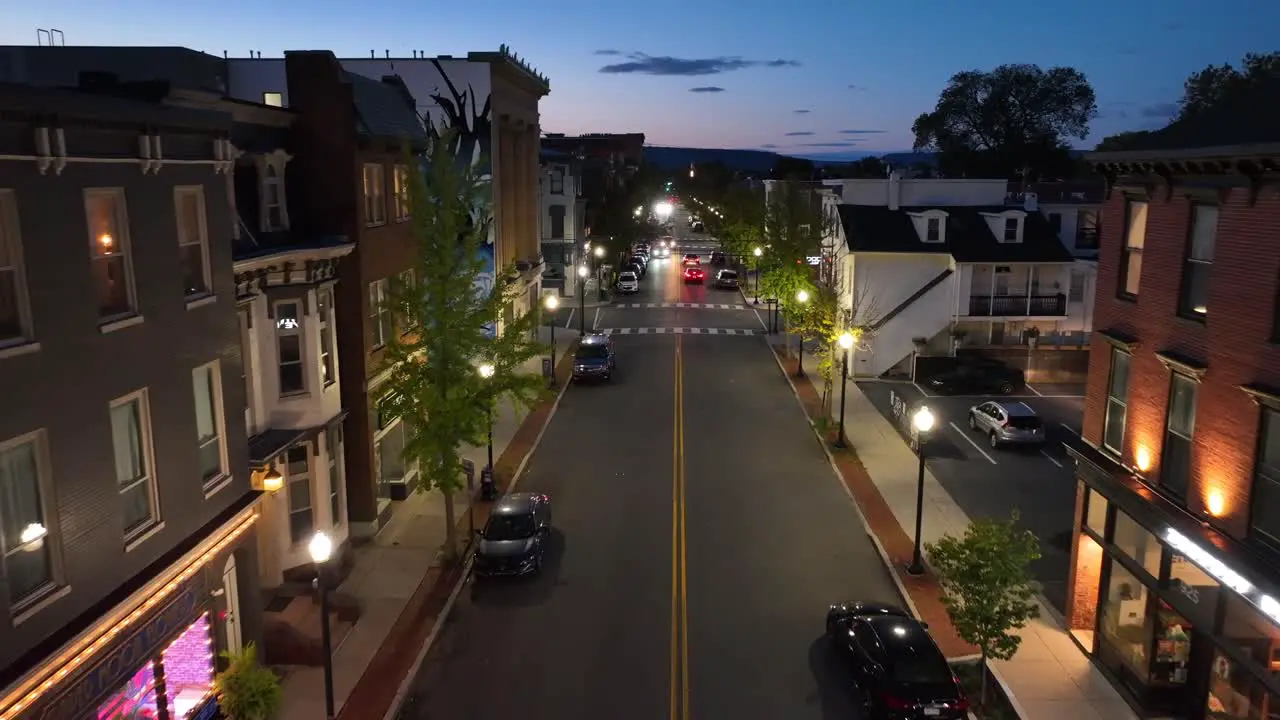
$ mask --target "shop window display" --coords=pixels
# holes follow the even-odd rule
[[[164,701],[170,709],[169,716],[174,720],[182,720],[201,705],[211,692],[214,673],[214,652],[209,615],[205,614],[183,632],[161,655],[165,692],[163,696],[157,693],[157,662],[149,662],[133,676],[125,686],[100,706],[96,716],[97,720],[148,720],[159,717],[159,706]]]
[[[1154,578],[1159,577],[1162,552],[1162,546],[1155,536],[1140,525],[1125,513],[1117,511],[1116,516],[1113,543],[1128,556],[1136,561]]]
[[[1280,698],[1268,691],[1250,672],[1219,652],[1215,654],[1210,677],[1210,684],[1205,716],[1214,720],[1272,720],[1280,710]]]
[[[1145,684],[1148,674],[1149,666],[1148,649],[1151,642],[1151,626],[1148,615],[1148,589],[1120,564],[1113,561],[1103,607],[1102,631],[1107,646],[1126,668]]]

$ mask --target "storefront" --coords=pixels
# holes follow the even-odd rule
[[[211,720],[219,715],[213,687],[218,651],[239,643],[230,633],[238,622],[238,598],[229,595],[223,568],[234,567],[233,555],[242,548],[252,548],[251,529],[257,518],[255,506],[240,512],[131,598],[105,613],[102,620],[54,653],[43,667],[36,668],[0,698],[0,720]]]
[[[1280,580],[1252,551],[1209,527],[1155,493],[1095,449],[1080,444],[1068,448],[1077,461],[1078,495],[1066,618],[1073,638],[1116,683],[1134,708],[1146,716],[1222,720],[1268,720],[1280,717]]]

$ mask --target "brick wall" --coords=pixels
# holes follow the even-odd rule
[[[1237,388],[1244,383],[1280,387],[1280,346],[1270,342],[1280,266],[1280,192],[1266,188],[1251,207],[1246,189],[1233,189],[1222,203],[1213,263],[1209,283],[1208,320],[1203,322],[1178,317],[1177,310],[1192,201],[1176,192],[1170,200],[1158,189],[1150,199],[1139,297],[1132,301],[1117,297],[1121,251],[1125,233],[1125,195],[1115,190],[1104,211],[1094,328],[1115,331],[1140,341],[1133,353],[1123,463],[1133,465],[1137,447],[1148,449],[1154,462],[1147,478],[1157,484],[1171,372],[1154,353],[1168,350],[1208,366],[1199,390],[1188,509],[1200,514],[1210,493],[1220,493],[1225,509],[1214,524],[1238,538],[1245,534],[1260,411],[1252,399]],[[1111,349],[1104,338],[1095,336],[1089,371],[1083,428],[1085,440],[1101,447]]]

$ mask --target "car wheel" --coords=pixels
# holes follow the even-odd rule
[[[1006,381],[1001,383],[999,387],[999,391],[1003,394],[1012,394],[1014,390],[1012,383]]]
[[[990,446],[994,449],[998,449],[1000,442],[997,434],[993,431],[990,435]]]
[[[976,431],[978,428],[977,422],[975,414],[971,412],[968,420],[970,429]]]

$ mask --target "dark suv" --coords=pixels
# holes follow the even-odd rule
[[[958,366],[930,378],[923,384],[928,391],[943,394],[1011,394],[1025,388],[1025,377],[1023,371],[994,362],[975,361]]]
[[[616,360],[613,340],[606,334],[589,334],[583,336],[577,349],[574,354],[572,375],[574,380],[596,379],[611,380],[612,373],[616,368]]]
[[[545,556],[551,524],[551,511],[550,498],[544,494],[523,492],[509,494],[501,498],[491,509],[489,519],[483,530],[477,531],[479,541],[474,568],[476,576],[516,576],[536,573],[541,569]]]

